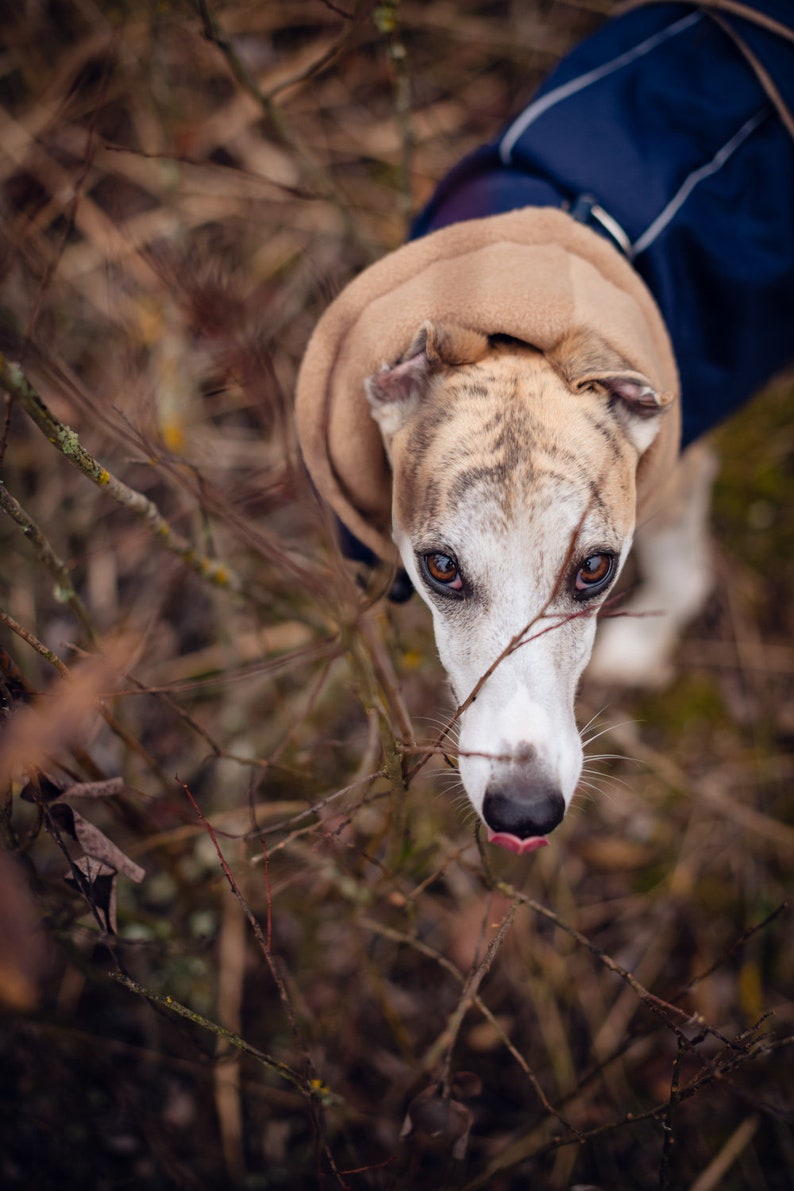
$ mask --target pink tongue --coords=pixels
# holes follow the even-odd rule
[[[511,852],[519,854],[527,854],[548,845],[549,840],[545,837],[531,837],[520,839],[514,835],[506,833],[494,833],[488,827],[488,838],[490,843],[500,846]]]

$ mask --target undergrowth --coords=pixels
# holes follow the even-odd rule
[[[0,1179],[5,1187],[92,1187],[609,1188],[784,1189],[793,1168],[791,1053],[794,979],[788,892],[794,845],[789,806],[794,708],[791,389],[781,382],[718,436],[726,466],[715,497],[719,585],[680,651],[680,677],[668,692],[602,704],[585,686],[579,708],[595,769],[549,848],[521,859],[487,847],[460,792],[452,740],[438,738],[452,711],[423,607],[384,604],[388,575],[360,581],[337,558],[333,530],[301,472],[291,421],[291,395],[301,354],[320,311],[356,271],[402,241],[408,218],[448,168],[516,109],[555,61],[611,7],[606,3],[365,3],[300,0],[134,4],[64,0],[23,6],[4,18],[0,118],[2,192],[0,626],[3,733],[0,737]]]

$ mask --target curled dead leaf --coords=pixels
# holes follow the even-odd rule
[[[409,1104],[399,1136],[401,1141],[413,1133],[418,1143],[440,1149],[450,1149],[455,1160],[463,1160],[467,1150],[469,1134],[473,1120],[471,1112],[464,1104],[450,1096],[444,1096],[441,1084],[435,1082],[423,1090]],[[472,1076],[471,1081],[465,1081],[461,1090],[463,1094],[477,1095],[481,1090],[481,1082],[477,1076]],[[453,1090],[457,1090],[453,1079]]]
[[[72,869],[65,876],[66,881],[83,894],[99,917],[104,929],[111,933],[116,933],[116,876],[121,873],[140,884],[146,871],[130,859],[98,828],[87,820],[64,801],[52,804],[49,811],[51,830],[60,831],[74,840],[82,854],[72,860]]]
[[[75,836],[86,857],[99,861],[118,872],[122,873],[136,883],[140,883],[145,875],[145,870],[130,859],[101,831],[72,808]]]
[[[99,917],[101,923],[107,933],[113,934],[117,933],[116,905],[116,871],[107,865],[88,856],[84,856],[73,862],[73,870],[65,876],[65,881],[81,892],[86,898]]]

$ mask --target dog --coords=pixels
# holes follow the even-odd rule
[[[518,342],[497,342],[457,327],[423,325],[404,363],[371,376],[366,388],[394,475],[393,533],[404,566],[432,612],[438,650],[459,705],[470,702],[462,717],[459,750],[460,779],[485,822],[492,842],[523,853],[542,845],[562,818],[580,777],[582,749],[573,709],[575,692],[593,645],[597,614],[615,585],[633,541],[636,464],[656,435],[665,408],[657,393],[591,332],[566,339],[547,355]],[[688,537],[706,532],[700,518],[693,526],[689,503],[682,500],[681,517],[668,520],[667,568],[661,566],[664,594],[646,580],[645,601],[666,611],[664,636],[639,637],[639,652],[652,678],[666,662],[670,622],[686,621],[708,588],[709,577],[702,552],[692,559]],[[624,623],[647,625],[633,619],[613,622],[619,635]],[[637,661],[627,650],[633,676]]]
[[[714,457],[697,438],[794,356],[794,94],[794,38],[778,0],[712,0],[702,6],[648,5],[611,21],[563,63],[539,96],[493,143],[469,157],[445,180],[414,226],[414,240],[355,278],[318,323],[301,367],[296,406],[299,439],[314,485],[351,532],[375,557],[399,561],[432,614],[438,650],[459,706],[460,779],[492,842],[522,855],[545,845],[573,798],[582,769],[582,746],[573,708],[584,667],[603,681],[658,685],[668,678],[676,640],[711,588],[707,518]],[[643,583],[620,617],[595,625],[633,546]],[[713,116],[708,132],[692,123],[704,111]],[[673,163],[649,137],[675,146]],[[610,144],[611,160],[589,150]]]

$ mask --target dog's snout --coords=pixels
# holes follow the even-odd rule
[[[547,835],[562,821],[565,811],[565,801],[559,789],[552,782],[529,775],[512,773],[492,779],[486,790],[483,805],[483,816],[488,827],[495,833],[515,836],[519,839]]]

